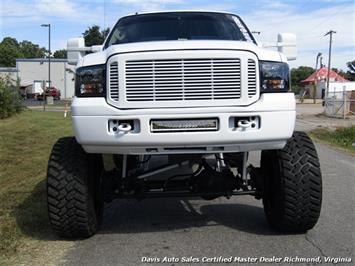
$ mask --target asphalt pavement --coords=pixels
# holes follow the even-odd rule
[[[350,155],[335,150],[323,144],[316,144],[317,149],[320,159],[323,177],[323,200],[321,216],[316,226],[306,234],[281,234],[270,229],[265,218],[261,202],[250,196],[237,196],[230,199],[222,198],[211,201],[206,201],[198,199],[149,199],[141,201],[131,200],[122,200],[106,205],[103,225],[101,231],[89,239],[76,242],[75,247],[68,252],[61,262],[64,265],[154,265],[158,264],[171,265],[180,265],[183,259],[190,260],[194,259],[201,261],[193,265],[201,264],[204,258],[218,260],[239,257],[241,261],[256,258],[259,264],[261,258],[271,258],[270,265],[275,265],[275,260],[286,257],[297,258],[320,258],[324,264],[325,257],[340,258],[354,258],[354,209],[355,159]],[[256,165],[258,164],[257,153],[252,153],[250,161]],[[160,259],[160,263],[150,263],[143,260],[156,260]],[[165,256],[171,262],[161,263]],[[192,262],[187,262],[183,265],[192,265]],[[304,263],[295,263],[299,265],[311,265]],[[208,265],[217,265],[216,261]]]

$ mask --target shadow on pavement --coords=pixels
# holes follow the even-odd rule
[[[98,234],[110,234],[114,233],[123,234],[149,232],[156,232],[180,230],[188,231],[190,228],[223,225],[241,231],[259,235],[278,235],[279,233],[272,230],[269,226],[265,218],[263,210],[261,207],[237,203],[229,203],[224,200],[207,201],[192,199],[185,199],[170,198],[166,199],[146,199],[141,201],[133,200],[118,200],[106,205],[102,227]],[[18,225],[23,234],[32,238],[44,240],[59,240],[51,230],[48,219],[47,211],[45,185],[45,181],[40,181],[26,199],[15,209],[14,213]]]
[[[279,233],[272,230],[267,222],[262,208],[256,206],[232,203],[220,203],[218,201],[206,201],[198,200],[198,208],[193,207],[195,200],[177,199],[146,199],[140,202],[133,200],[122,200],[109,204],[106,209],[102,227],[99,234],[109,234],[113,233],[124,234],[148,232],[155,232],[181,230],[188,230],[194,227],[201,227],[221,225],[229,227],[238,230],[259,235],[279,235]]]

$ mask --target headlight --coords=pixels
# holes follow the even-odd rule
[[[261,83],[260,81],[261,87],[261,92],[285,92],[289,90],[289,68],[287,63],[275,62],[263,61],[259,61],[260,69]]]
[[[92,66],[77,68],[76,73],[75,86],[76,96],[81,97],[90,97],[105,96],[105,65],[95,65],[97,66]]]

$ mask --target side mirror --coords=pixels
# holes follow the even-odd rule
[[[297,57],[297,46],[296,35],[291,33],[279,33],[278,36],[277,45],[278,51],[284,54],[288,60],[295,60]]]
[[[84,56],[85,56],[86,52],[98,52],[102,51],[103,45],[94,45],[90,47],[86,47],[85,45],[85,41],[83,37],[79,37],[81,38],[72,38],[67,41],[67,52],[68,64],[72,65],[76,65],[79,60]]]
[[[103,45],[93,45],[91,48],[91,50],[93,53],[102,51],[103,47]]]
[[[67,52],[68,64],[72,65],[76,65],[79,60],[85,55],[86,48],[85,46],[85,42],[84,38],[80,37],[82,38],[72,38],[67,41]]]

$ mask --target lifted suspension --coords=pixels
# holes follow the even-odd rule
[[[248,153],[244,152],[237,158],[241,157],[241,161],[231,163],[232,159],[222,153],[216,154],[214,159],[211,155],[200,156],[199,161],[196,156],[190,158],[176,157],[172,158],[171,162],[161,164],[156,167],[150,167],[150,156],[148,159],[140,157],[136,164],[136,168],[129,169],[128,164],[128,155],[123,155],[121,159],[121,170],[117,169],[105,172],[104,177],[105,200],[110,201],[117,198],[135,198],[139,199],[148,198],[173,197],[201,197],[208,200],[223,196],[228,198],[239,195],[250,195],[254,196],[258,199],[262,198],[263,185],[263,181],[260,170],[251,165],[247,166]],[[189,168],[189,173],[183,173],[186,168]],[[197,166],[196,170],[192,171],[194,166]],[[166,178],[160,178],[163,174]],[[173,174],[168,175],[171,171]]]

